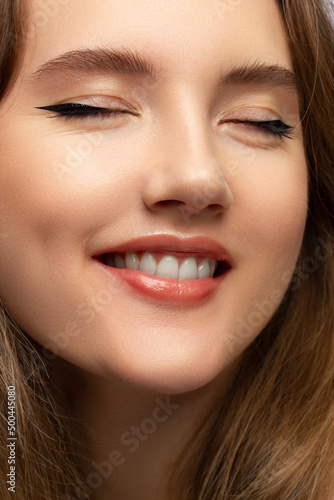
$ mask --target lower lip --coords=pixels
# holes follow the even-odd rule
[[[192,280],[186,280],[182,281],[159,277],[154,275],[150,275],[137,270],[114,268],[99,262],[103,267],[119,281],[136,293],[144,297],[160,302],[175,304],[197,304],[209,300],[218,290],[221,284],[229,272],[228,270],[218,277],[214,278],[204,278]]]

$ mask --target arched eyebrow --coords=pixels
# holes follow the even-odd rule
[[[33,73],[27,79],[34,82],[46,78],[53,78],[58,75],[86,73],[115,73],[134,76],[142,78],[148,77],[157,81],[162,68],[157,68],[149,58],[129,49],[95,48],[86,48],[66,52],[44,63]],[[233,67],[226,73],[222,74],[218,82],[217,88],[240,85],[244,86],[254,84],[261,86],[279,88],[296,96],[301,104],[302,88],[295,73],[288,68],[281,65],[256,62]]]
[[[235,67],[226,74],[223,74],[218,84],[219,87],[239,85],[249,85],[253,84],[276,88],[280,88],[285,91],[295,95],[301,104],[302,96],[302,85],[294,71],[281,65],[262,63],[258,61],[251,64],[245,64],[241,66]]]
[[[121,74],[127,74],[137,76],[142,78],[147,77],[157,79],[157,72],[150,60],[129,49],[115,50],[107,48],[94,48],[96,49],[85,48],[85,49],[69,51],[56,57],[44,63],[33,73],[28,78],[32,80],[36,80],[43,78],[53,77],[58,73],[78,73],[115,72]]]

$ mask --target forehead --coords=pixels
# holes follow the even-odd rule
[[[281,64],[293,69],[282,18],[275,0],[140,0],[124,0],[120,2],[115,0],[58,0],[49,3],[44,0],[33,0],[29,5],[30,34],[33,27],[36,36],[28,36],[27,53],[30,69],[35,69],[49,59],[55,58],[63,53],[85,47],[111,47],[115,49],[128,48],[149,56],[159,69],[167,72],[172,71],[174,76],[195,78],[197,67],[203,75],[214,76],[222,66],[231,67],[237,61],[242,64],[257,60],[274,64]]]

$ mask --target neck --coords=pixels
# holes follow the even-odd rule
[[[138,500],[156,499],[163,500],[178,500],[180,497],[177,492],[171,494],[168,489],[168,481],[175,462],[199,428],[213,412],[214,406],[221,397],[234,372],[230,369],[206,386],[191,392],[174,395],[158,394],[117,380],[117,382],[90,374],[58,358],[56,372],[56,383],[60,391],[61,404],[68,413],[83,423],[78,432],[78,427],[72,431],[77,443],[77,450],[82,459],[83,480],[91,500],[127,500],[132,497]]]

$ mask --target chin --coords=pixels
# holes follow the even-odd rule
[[[103,377],[112,380],[116,379],[130,386],[135,387],[139,390],[147,391],[159,394],[182,394],[200,389],[217,380],[222,373],[229,367],[229,361],[223,357],[216,361],[205,359],[203,356],[201,362],[196,359],[192,361],[188,359],[181,361],[176,359],[172,360],[153,360],[149,363],[128,362],[127,366],[119,367],[115,372],[115,366],[107,363],[103,366]]]

